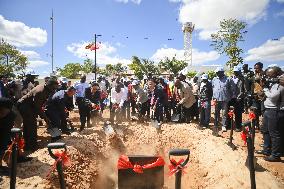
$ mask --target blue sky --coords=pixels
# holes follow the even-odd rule
[[[265,65],[274,64],[284,66],[284,0],[257,0],[230,0],[111,0],[34,0],[0,0],[0,37],[15,45],[27,55],[31,63],[29,67],[41,75],[47,75],[51,70],[51,58],[47,54],[51,54],[51,25],[50,18],[52,8],[54,12],[54,59],[55,67],[61,67],[70,62],[81,62],[88,57],[94,59],[94,52],[84,49],[85,45],[94,39],[94,33],[103,35],[97,39],[101,43],[97,55],[98,65],[113,64],[118,62],[129,63],[133,55],[157,61],[166,56],[170,57],[175,55],[182,60],[183,54],[183,34],[181,28],[183,22],[192,21],[196,29],[193,34],[193,64],[204,65],[222,64],[226,63],[226,57],[217,53],[210,45],[209,34],[217,30],[219,21],[225,18],[235,18],[246,21],[248,25],[248,32],[245,37],[245,42],[240,44],[243,48],[245,61],[251,65],[258,61],[262,61]],[[170,42],[168,38],[174,38]]]

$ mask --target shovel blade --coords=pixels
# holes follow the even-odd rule
[[[155,127],[157,129],[161,128],[160,127],[157,120],[151,120],[151,126]]]
[[[104,126],[104,131],[106,134],[107,135],[114,135],[115,133],[114,129],[113,128],[110,124],[108,124]]]
[[[61,136],[62,133],[61,132],[58,128],[48,128],[47,131],[51,136],[53,138],[60,136]]]
[[[179,122],[180,118],[180,114],[174,114],[173,116],[172,114],[171,121],[175,122]]]

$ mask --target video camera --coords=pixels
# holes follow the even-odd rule
[[[275,84],[280,82],[280,77],[272,78],[269,77],[265,77],[264,83],[264,87],[267,88],[268,88]]]

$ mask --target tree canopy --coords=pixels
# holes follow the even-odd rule
[[[235,66],[241,63],[243,63],[243,58],[241,57],[241,53],[243,53],[243,49],[238,46],[238,42],[243,41],[244,41],[243,35],[247,32],[245,29],[247,24],[244,22],[240,21],[236,19],[231,19],[225,20],[224,18],[224,20],[220,22],[220,30],[216,33],[211,35],[212,41],[211,46],[213,46],[215,50],[219,52],[221,54],[226,54],[226,55],[229,59],[227,62],[227,64],[230,68],[231,69]]]
[[[133,63],[129,64],[129,68],[134,71],[135,76],[139,79],[143,79],[143,76],[146,75],[153,74],[151,75],[160,74],[160,71],[158,66],[152,61],[146,59],[142,59],[142,62],[137,56],[133,56],[132,58],[132,62]]]
[[[176,75],[187,66],[187,63],[186,62],[182,60],[178,60],[174,57],[171,59],[167,58],[164,60],[159,62],[159,67],[161,70],[162,71],[167,71],[173,73],[175,75]]]
[[[76,79],[80,77],[79,72],[82,71],[82,65],[79,63],[70,63],[66,64],[63,68],[58,68],[58,70],[60,73],[60,75],[66,77],[70,79]]]
[[[24,72],[28,64],[27,57],[20,52],[20,51],[16,49],[16,47],[10,44],[2,39],[0,42],[0,74],[5,74],[3,75],[9,74],[12,76],[13,76],[15,72]]]

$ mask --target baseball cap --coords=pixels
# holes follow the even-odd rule
[[[201,80],[208,79],[208,74],[204,74],[201,76]]]

